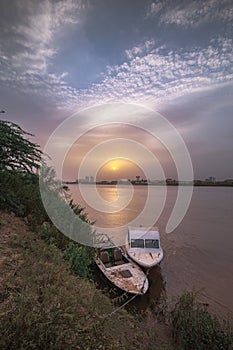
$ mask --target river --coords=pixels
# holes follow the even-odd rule
[[[191,203],[185,216],[177,228],[170,234],[165,233],[165,227],[177,196],[177,187],[168,186],[166,199],[164,208],[156,224],[159,228],[161,236],[161,243],[164,250],[164,258],[159,269],[154,269],[150,274],[150,282],[151,286],[148,294],[140,303],[145,306],[164,289],[169,298],[179,295],[183,292],[194,288],[199,291],[199,296],[203,302],[208,303],[211,311],[222,317],[233,316],[233,204],[233,188],[215,187],[194,187]],[[72,197],[76,202],[85,207],[90,220],[95,220],[97,226],[108,228],[126,224],[140,213],[146,201],[148,194],[148,186],[135,186],[131,202],[125,209],[114,213],[104,213],[94,209],[85,202],[77,185],[69,185]],[[106,200],[111,201],[117,196],[116,188],[112,186],[97,186],[100,195]],[[155,199],[155,204],[162,196],[163,188],[158,186],[149,186]],[[93,185],[86,185],[85,191],[93,191]]]

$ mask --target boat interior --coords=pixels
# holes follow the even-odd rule
[[[121,250],[115,247],[116,248],[111,248],[105,249],[100,251],[100,253],[99,257],[102,262],[105,266],[107,268],[114,266],[122,265],[123,264],[128,263],[128,261],[126,257],[122,254]]]

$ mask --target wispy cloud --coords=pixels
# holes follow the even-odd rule
[[[125,54],[127,59],[123,64],[110,67],[108,67],[108,73],[100,83],[94,84],[88,89],[78,91],[75,99],[64,102],[66,103],[86,105],[91,103],[120,101],[129,102],[147,103],[157,107],[169,100],[195,92],[213,88],[222,84],[229,83],[233,78],[233,55],[232,40],[224,38],[219,38],[210,41],[209,45],[205,48],[196,47],[191,50],[170,50],[164,46],[152,49],[143,44],[126,51]],[[153,41],[147,41],[152,45]]]
[[[154,18],[159,16],[159,22],[165,24],[174,24],[182,26],[197,26],[203,23],[207,23],[217,21],[232,22],[233,18],[233,12],[232,1],[228,0],[223,0],[220,2],[217,0],[207,0],[201,1],[197,0],[193,0],[185,3],[181,2],[180,4],[174,6],[174,2],[162,1],[157,1],[152,3],[150,7],[147,11],[147,18],[150,17]]]
[[[39,2],[18,0],[15,4],[17,8],[18,17],[15,24],[5,23],[5,29],[10,39],[11,48],[7,42],[0,47],[0,61],[1,73],[0,80],[5,85],[13,87],[21,86],[22,90],[30,90],[33,85],[34,92],[38,93],[37,87],[43,89],[48,85],[55,85],[65,84],[63,78],[69,73],[65,72],[57,73],[51,73],[52,61],[59,49],[55,39],[60,30],[66,26],[76,24],[81,20],[81,14],[85,7],[82,0],[73,1],[71,0],[54,2],[50,0],[46,0]]]
[[[151,3],[147,8],[146,14],[146,18],[153,17],[157,16],[165,6],[167,2],[166,0],[161,1],[157,0],[157,1]]]
[[[165,45],[157,46],[156,40],[152,38],[126,50],[124,54],[125,60],[123,64],[108,66],[102,76],[102,80],[97,83],[91,84],[87,89],[80,89],[67,83],[66,78],[68,72],[54,70],[53,60],[59,49],[57,42],[57,36],[60,30],[80,21],[85,7],[82,1],[59,1],[53,2],[46,0],[40,3],[28,1],[29,5],[24,16],[24,20],[15,25],[8,28],[9,33],[13,34],[13,43],[16,48],[11,55],[7,45],[0,46],[0,62],[1,74],[0,78],[1,84],[25,93],[44,97],[49,103],[70,111],[95,104],[113,102],[117,101],[135,103],[144,103],[157,108],[164,105],[167,101],[199,91],[207,90],[231,82],[233,78],[233,48],[231,39],[220,37],[210,40],[206,47],[196,46],[189,49],[172,49]],[[160,7],[155,7],[161,3],[157,2],[151,8],[154,14]],[[22,0],[18,2],[19,13],[24,9]],[[186,5],[185,10],[190,12],[194,2],[190,5]],[[208,1],[213,8],[216,1]],[[208,12],[205,8],[204,13]]]
[[[155,45],[155,41],[152,39],[148,40],[147,40],[143,43],[139,45],[125,51],[125,53],[128,59],[130,60],[137,56],[145,55],[145,53],[148,53]]]

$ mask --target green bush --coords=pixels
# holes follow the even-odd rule
[[[72,242],[70,242],[66,250],[65,251],[64,256],[65,260],[69,261],[71,270],[80,277],[85,278],[89,278],[91,277],[90,266],[91,265],[93,261],[91,258],[88,254],[86,247],[80,246]]]
[[[53,244],[58,248],[63,251],[67,248],[70,242],[70,239],[63,234],[52,224],[48,222],[44,222],[40,227],[38,232],[39,232],[41,238],[49,244]]]
[[[216,317],[215,317],[208,312],[206,305],[197,302],[194,292],[188,292],[179,297],[173,310],[171,313],[171,317],[173,329],[173,337],[175,342],[179,345],[181,349],[188,350],[228,350],[232,349],[233,343],[233,333],[227,325],[220,324]]]
[[[37,194],[37,187],[38,179],[36,175],[29,174],[15,171],[0,170],[0,185],[1,189],[0,200],[0,210],[13,211],[16,215],[21,216],[27,216],[35,205],[40,199]],[[32,205],[33,199],[35,201],[33,207]]]

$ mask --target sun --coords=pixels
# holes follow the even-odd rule
[[[97,175],[98,180],[101,181],[106,180],[104,181],[127,179],[135,179],[135,176],[139,174],[143,174],[138,166],[133,162],[129,159],[121,158],[114,158],[107,161],[106,162],[99,170],[98,174]]]
[[[118,160],[113,160],[115,161],[110,161],[108,164],[108,168],[113,171],[115,172],[116,171],[120,168],[120,161]]]

